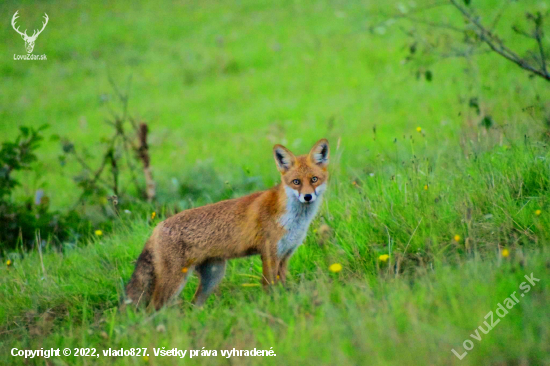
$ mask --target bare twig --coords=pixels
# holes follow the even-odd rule
[[[481,40],[490,47],[493,51],[522,68],[533,73],[550,82],[550,75],[546,70],[545,59],[542,60],[543,67],[540,69],[530,64],[519,56],[513,51],[504,45],[503,41],[482,25],[476,16],[459,4],[457,0],[449,0],[453,6],[459,10],[467,20],[475,26],[475,31]],[[538,45],[542,47],[542,43]],[[540,22],[542,25],[542,20]]]
[[[516,25],[512,26],[512,28],[514,31],[516,33],[530,39],[534,39],[534,37],[530,34],[526,32],[520,28]]]
[[[469,58],[469,57],[478,55],[485,54],[492,52],[491,50],[484,50],[474,51],[474,49],[469,49],[466,51],[456,50],[452,50],[452,52],[446,53],[440,53],[439,55],[442,59],[451,58]]]
[[[115,158],[113,149],[110,149],[107,154],[109,159],[111,163],[111,170],[113,177],[113,191],[116,196],[120,195],[119,194],[118,185],[118,178],[119,172],[116,158]]]
[[[120,174],[126,165],[130,172],[131,180],[135,186],[139,195],[151,202],[156,197],[155,183],[152,177],[150,162],[150,156],[147,141],[148,129],[145,123],[138,124],[128,113],[129,92],[131,85],[132,77],[128,77],[126,91],[120,89],[109,73],[108,78],[116,96],[115,100],[121,103],[122,112],[118,112],[111,108],[111,105],[107,104],[111,118],[104,121],[114,129],[114,133],[108,141],[99,166],[95,171],[87,164],[86,160],[77,153],[73,148],[65,151],[72,153],[76,160],[88,173],[84,182],[84,190],[76,203],[75,207],[82,203],[85,197],[91,193],[99,192],[100,186],[113,191],[114,196],[118,197],[124,191],[124,187],[120,187]],[[136,172],[138,168],[135,160],[141,161],[143,165],[143,173],[145,177],[146,187],[142,187],[137,178]],[[105,178],[105,169],[108,163],[111,167],[112,178]],[[132,134],[126,133],[128,129],[133,130]],[[133,200],[131,196],[124,197]],[[127,121],[131,126],[126,125]],[[125,164],[121,160],[126,160]]]
[[[434,8],[442,6],[447,6],[450,4],[446,1],[438,1],[436,2],[415,8],[406,13],[403,13],[395,14],[391,16],[383,21],[376,24],[370,27],[372,29],[387,23],[388,20],[393,20],[402,18],[406,18],[410,17],[410,14],[418,13],[421,12]]]
[[[100,177],[107,163],[110,159],[111,152],[115,143],[117,135],[115,134],[109,142],[109,146],[107,151],[104,155],[100,167],[96,171],[91,179],[87,182],[90,187],[96,187],[98,182],[102,183],[105,187],[112,188],[111,186]],[[83,159],[79,158],[77,154],[73,149],[73,154],[77,157],[77,161],[86,169],[91,172],[91,168],[87,165]],[[73,209],[82,203],[85,197],[88,193],[85,189],[84,191],[74,205]]]
[[[411,21],[417,23],[426,25],[435,28],[439,28],[449,30],[460,33],[464,33],[465,29],[454,26],[450,24],[444,23],[440,23],[412,17],[406,14],[400,17]]]
[[[414,23],[426,25],[432,28],[437,28],[451,31],[462,34],[467,37],[471,31],[477,36],[477,40],[489,47],[489,52],[493,52],[497,54],[527,71],[550,82],[550,76],[547,65],[547,55],[544,49],[543,44],[544,35],[543,30],[543,16],[539,11],[535,15],[527,13],[527,18],[534,23],[535,27],[533,34],[530,34],[513,25],[512,29],[518,34],[527,37],[537,42],[538,54],[535,58],[540,62],[533,63],[519,56],[516,52],[505,45],[503,40],[496,35],[494,31],[502,17],[503,14],[510,4],[510,0],[506,0],[499,9],[491,24],[487,27],[481,23],[480,19],[473,11],[468,9],[461,4],[460,0],[448,0],[445,2],[437,2],[405,12],[391,16],[383,22],[381,22],[371,28],[384,24],[389,20],[401,19],[405,19]],[[411,16],[415,13],[419,13],[432,8],[438,7],[445,5],[450,5],[459,11],[471,26],[464,28],[447,23],[436,22],[431,19],[424,19]]]
[[[153,179],[151,170],[150,165],[150,159],[147,141],[148,127],[146,123],[141,123],[139,127],[139,136],[140,146],[138,150],[138,153],[143,165],[144,174],[146,182],[146,187],[147,199],[149,203],[155,198],[156,192],[155,187],[155,183]]]
[[[110,153],[112,150],[116,140],[116,134],[111,140],[107,151],[104,155],[102,161],[102,163],[95,173],[93,178],[91,181],[92,184],[95,184],[96,181],[100,179],[101,174],[110,158]]]
[[[500,20],[504,11],[510,4],[511,0],[507,0],[501,7],[498,12],[493,21],[491,26],[490,31],[493,32]]]
[[[541,66],[544,73],[548,75],[546,65],[546,60],[543,46],[542,42],[543,34],[542,24],[543,22],[543,18],[540,12],[535,16],[530,15],[535,24],[535,32],[534,36],[538,46],[541,59]]]

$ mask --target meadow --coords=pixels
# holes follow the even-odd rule
[[[0,3],[4,24],[0,29],[0,141],[14,139],[20,126],[49,125],[32,170],[17,173],[21,184],[10,199],[18,202],[43,189],[53,208],[64,211],[81,195],[72,178],[79,168],[59,164],[60,140],[69,139],[97,164],[102,142],[113,131],[105,122],[116,100],[109,78],[124,86],[131,75],[129,113],[149,124],[151,164],[157,185],[157,203],[140,204],[106,227],[93,227],[98,233],[61,246],[47,242],[43,249],[2,249],[0,274],[0,364],[74,365],[102,364],[115,365],[229,364],[234,365],[537,365],[550,364],[550,247],[550,155],[548,147],[550,110],[548,83],[490,52],[468,57],[437,57],[427,54],[415,61],[406,62],[413,41],[407,31],[422,26],[402,20],[384,22],[385,16],[423,4],[366,1],[198,2],[25,1]],[[185,209],[271,187],[280,180],[271,152],[277,142],[302,155],[323,136],[331,143],[330,184],[320,213],[312,224],[308,236],[290,262],[288,284],[265,292],[260,288],[261,262],[257,256],[231,261],[220,287],[201,309],[189,304],[198,282],[194,276],[176,302],[158,312],[119,310],[124,284],[129,280],[135,262],[154,226],[175,208]],[[24,43],[7,22],[18,9],[23,28],[37,27],[45,11],[50,22],[35,44],[35,54],[47,54],[47,61],[14,61],[12,54],[25,54]],[[496,28],[516,49],[527,51],[528,43],[509,28],[525,11],[548,11],[545,1],[510,2]],[[102,354],[99,358],[67,356],[27,359],[11,356],[11,349],[91,348]],[[217,350],[219,355],[180,359],[155,356],[152,349]],[[272,349],[277,357],[221,357],[220,349]],[[103,357],[103,350],[147,347],[149,356]],[[426,13],[434,19],[462,23],[450,7],[438,7]],[[491,310],[500,321],[490,332],[474,334]],[[515,292],[519,302],[501,319],[495,309]],[[486,0],[474,5],[493,17],[502,2]],[[531,275],[540,280],[527,292],[519,286]],[[451,350],[463,355],[468,338],[474,346],[461,361]],[[341,271],[330,271],[332,264],[341,264]]]

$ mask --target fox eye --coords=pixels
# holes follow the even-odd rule
[[[314,183],[318,181],[318,178],[314,176],[314,177],[311,178],[311,182]]]
[[[299,179],[295,179],[291,182],[295,185],[299,185],[300,184],[300,180]]]

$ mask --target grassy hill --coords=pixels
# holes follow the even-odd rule
[[[189,303],[198,281],[193,277],[177,303],[157,313],[118,311],[120,295],[148,235],[164,215],[160,210],[154,220],[140,209],[114,222],[114,232],[61,247],[47,245],[43,252],[3,252],[14,264],[0,268],[0,364],[181,364],[181,359],[154,356],[153,348],[218,350],[218,357],[200,356],[183,360],[191,364],[450,365],[454,364],[537,365],[550,363],[549,281],[550,265],[550,158],[545,121],[550,93],[548,85],[489,52],[471,58],[425,55],[417,61],[404,62],[414,41],[407,33],[422,26],[404,21],[382,23],[384,16],[415,7],[401,2],[255,2],[70,2],[51,1],[3,2],[0,50],[0,134],[3,140],[15,137],[17,127],[50,124],[33,170],[17,175],[22,184],[12,199],[20,200],[43,188],[55,209],[64,210],[73,205],[80,193],[72,179],[78,167],[59,165],[60,139],[67,138],[89,153],[91,162],[100,162],[101,141],[113,131],[105,122],[115,101],[109,75],[121,86],[132,76],[129,111],[149,124],[152,163],[160,204],[187,208],[269,187],[279,180],[271,152],[272,144],[281,143],[297,153],[304,153],[322,136],[331,140],[330,184],[325,203],[305,242],[290,262],[289,284],[266,293],[259,286],[262,265],[256,257],[231,261],[218,292],[199,310]],[[48,61],[14,61],[11,54],[25,54],[23,42],[7,22],[18,9],[23,28],[38,27],[45,11],[51,20],[36,42],[35,54],[47,54]],[[496,28],[516,49],[527,50],[527,42],[509,29],[521,13],[547,9],[545,2],[510,2]],[[12,349],[95,348],[100,358],[67,356],[27,360],[9,355]],[[271,349],[277,357],[222,358],[220,349]],[[102,350],[148,347],[149,357],[105,357]],[[450,7],[438,7],[426,13],[434,19],[462,23]],[[501,321],[488,333],[475,332],[490,311]],[[520,301],[501,319],[495,309],[514,293]],[[486,0],[476,5],[493,19],[502,2]],[[519,287],[531,273],[540,280],[527,292]],[[463,342],[469,339],[474,346],[461,361],[452,352],[465,353]],[[443,42],[434,30],[428,30],[432,42]],[[342,272],[331,273],[330,264],[341,263]],[[182,195],[182,185],[197,194]],[[482,124],[488,115],[493,125]]]

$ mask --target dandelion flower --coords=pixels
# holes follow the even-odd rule
[[[539,209],[535,211],[535,215],[537,216],[541,215],[542,211]]]
[[[384,254],[379,256],[379,261],[384,263],[388,261],[389,257],[389,255],[388,254]]]
[[[332,273],[337,273],[341,271],[343,267],[342,266],[342,265],[338,263],[335,263],[329,266],[329,271],[334,272]]]
[[[145,362],[148,362],[149,360],[149,356],[145,355],[142,357]]]
[[[156,215],[156,212],[152,212],[151,216],[151,220],[155,219]]]
[[[420,133],[422,130],[422,128],[421,127],[417,127],[416,130],[416,131]]]
[[[11,266],[12,265],[12,261],[8,259],[6,263],[7,266]]]
[[[424,185],[424,190],[428,191],[426,190],[428,190],[428,185],[426,185],[428,184]]]
[[[507,258],[509,255],[509,250],[507,249],[503,249],[501,252],[502,257]]]
[[[454,240],[457,242],[459,242],[461,238],[460,235],[456,234],[454,237]]]
[[[187,273],[188,272],[188,268],[187,267],[183,267],[181,271],[183,273]]]
[[[103,234],[102,230],[95,230],[95,235],[98,236],[102,236]]]

